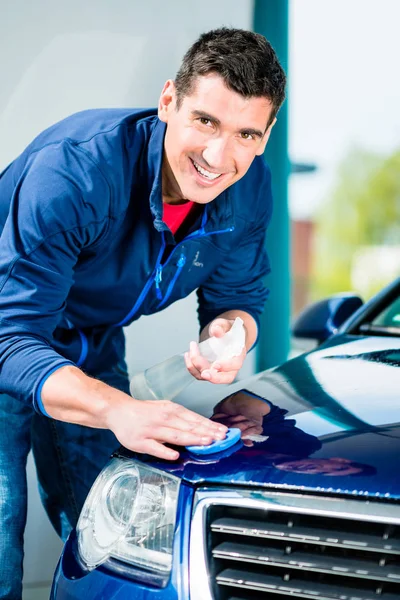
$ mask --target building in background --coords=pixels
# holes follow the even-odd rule
[[[312,258],[313,246],[314,224],[313,220],[292,220],[291,225],[291,277],[292,279],[291,312],[294,318],[308,304],[310,299],[309,294],[312,276]]]
[[[315,172],[302,176],[292,176],[289,181],[289,213],[294,224],[292,242],[293,274],[292,311],[295,315],[307,302],[335,293],[352,290],[361,294],[366,299],[400,273],[398,246],[400,238],[400,112],[400,82],[396,75],[399,50],[397,27],[400,17],[400,4],[395,0],[383,0],[378,4],[373,0],[290,0],[290,57],[289,152],[292,162],[305,161],[317,165]]]

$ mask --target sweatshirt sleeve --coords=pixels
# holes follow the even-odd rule
[[[257,190],[251,198],[241,198],[240,201],[254,203],[254,218],[252,222],[246,224],[246,231],[226,260],[216,269],[205,283],[198,290],[199,307],[198,311],[201,330],[222,312],[235,309],[246,311],[254,318],[259,329],[259,319],[269,292],[265,287],[264,278],[270,271],[270,265],[265,246],[265,239],[266,231],[272,215],[272,197],[270,172],[266,165],[257,184]]]
[[[25,403],[32,404],[37,411],[44,412],[40,397],[41,388],[46,378],[55,370],[66,364],[74,364],[59,355],[51,346],[52,335],[64,312],[69,291],[74,281],[74,269],[82,249],[93,244],[101,237],[106,223],[104,206],[108,205],[109,189],[101,173],[88,155],[73,145],[64,142],[47,147],[30,157],[19,179],[15,184],[8,215],[0,240],[0,391],[12,395]]]

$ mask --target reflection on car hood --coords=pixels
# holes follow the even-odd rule
[[[398,459],[400,452],[400,338],[337,336],[330,343],[312,352],[293,359],[279,367],[259,374],[246,381],[244,387],[281,408],[288,428],[284,431],[270,427],[267,432],[269,439],[247,448],[241,443],[224,453],[211,455],[206,458],[198,458],[182,451],[180,460],[175,463],[162,462],[146,457],[153,465],[175,474],[190,483],[227,484],[293,489],[378,497],[400,498],[400,479],[398,475]]]

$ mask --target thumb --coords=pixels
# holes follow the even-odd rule
[[[209,326],[209,335],[216,337],[221,337],[230,330],[234,322],[235,321],[221,318],[216,318]]]

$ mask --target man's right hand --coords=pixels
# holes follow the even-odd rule
[[[113,432],[121,444],[129,450],[148,454],[168,460],[176,460],[180,453],[163,445],[167,443],[180,446],[193,445],[207,445],[218,439],[225,439],[227,428],[224,424],[214,422],[180,405],[167,400],[157,401],[149,401],[137,400],[122,392],[98,380],[88,377],[79,368],[72,366],[65,366],[52,373],[44,383],[41,396],[44,408],[50,417],[63,421],[96,428],[109,429]]]
[[[178,452],[163,445],[165,443],[181,446],[198,445],[207,445],[218,439],[224,439],[227,428],[211,421],[178,404],[165,400],[158,401],[146,400],[136,400],[128,397],[128,402],[124,402],[111,409],[108,420],[109,426],[124,447],[137,452],[147,453],[157,457],[169,460],[176,460],[179,456]]]

